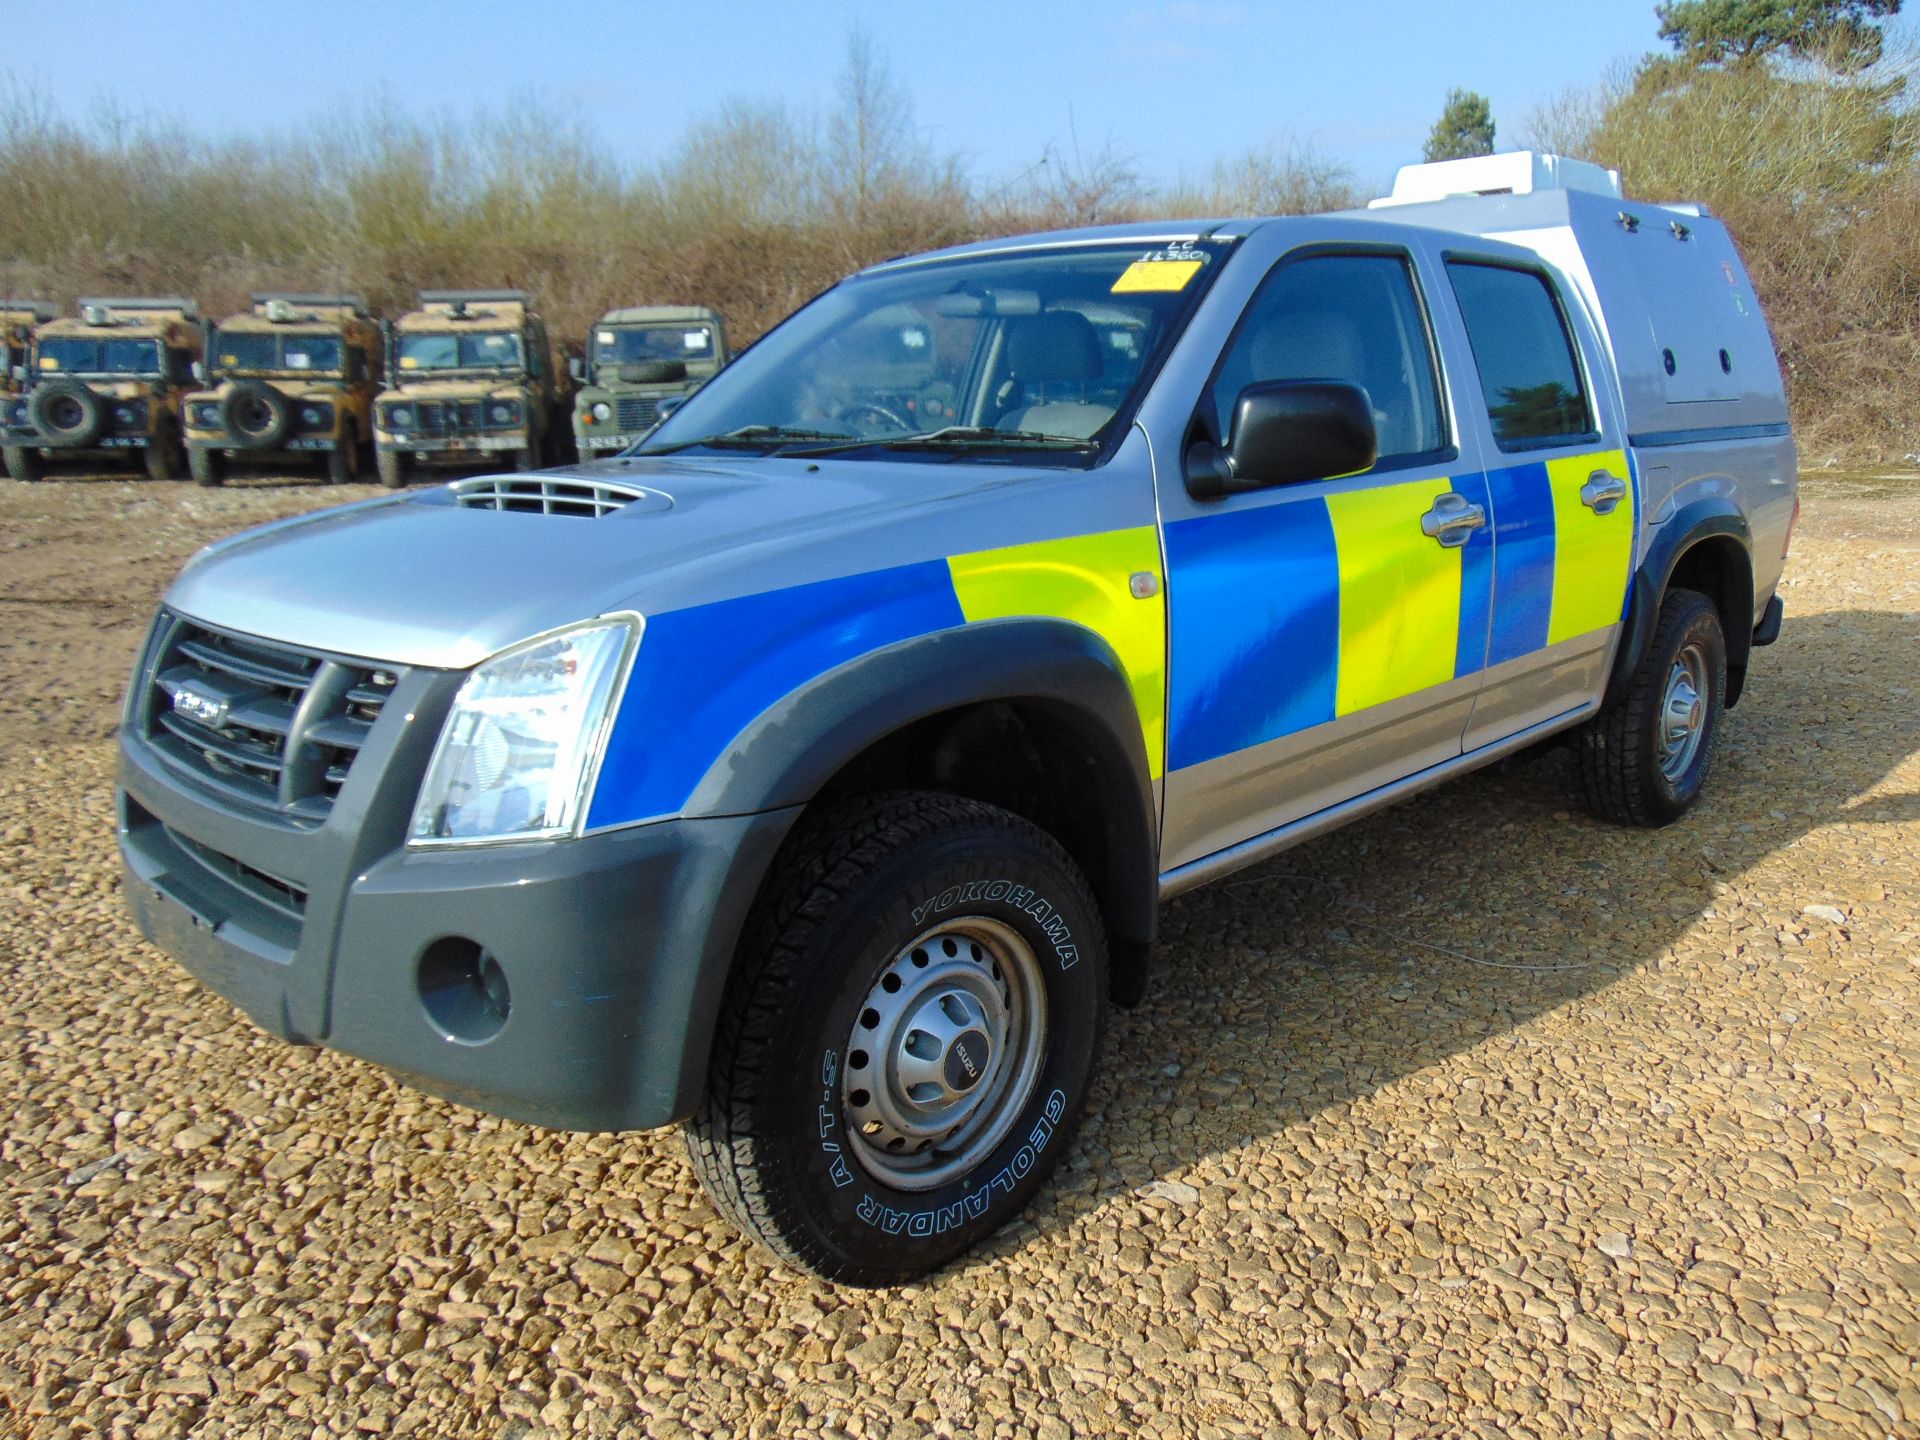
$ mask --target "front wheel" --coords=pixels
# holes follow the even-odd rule
[[[862,1285],[899,1284],[930,1271],[980,1240],[1025,1207],[1063,1151],[1082,1110],[1106,1015],[1106,946],[1100,916],[1084,877],[1053,838],[1007,811],[950,796],[905,791],[827,804],[803,819],[787,842],[749,922],[724,1002],[710,1062],[707,1100],[686,1127],[689,1158],[717,1209],[784,1261],[829,1280]]]
[[[154,435],[143,453],[145,474],[152,481],[173,481],[180,478],[179,453],[171,439],[165,435]]]
[[[344,426],[338,441],[326,457],[326,478],[329,485],[344,485],[354,483],[359,477],[359,445],[357,436],[351,426]]]
[[[1698,801],[1717,748],[1726,694],[1726,644],[1718,612],[1706,595],[1678,588],[1664,597],[1653,636],[1623,696],[1579,729],[1575,761],[1586,803],[1597,816],[1620,823],[1656,828],[1676,820]]]
[[[389,489],[402,489],[409,483],[409,468],[404,457],[397,451],[382,449],[377,452],[376,459],[377,474],[381,485]]]
[[[195,485],[205,488],[215,488],[224,484],[226,476],[226,463],[224,457],[214,450],[203,448],[193,448],[188,451],[189,468]]]
[[[16,481],[30,483],[42,480],[45,474],[45,466],[37,451],[23,447],[6,447],[1,458],[8,475]]]

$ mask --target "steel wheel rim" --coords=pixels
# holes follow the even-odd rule
[[[1034,1090],[1046,1049],[1047,1016],[1044,975],[1033,949],[1009,925],[986,917],[968,916],[941,923],[902,947],[873,983],[850,1027],[841,1079],[841,1098],[851,1150],[866,1172],[894,1189],[929,1190],[971,1170],[1006,1138]]]
[[[1698,643],[1690,643],[1678,653],[1669,671],[1659,713],[1658,754],[1660,769],[1667,780],[1677,783],[1694,763],[1706,736],[1710,687],[1705,651]]]

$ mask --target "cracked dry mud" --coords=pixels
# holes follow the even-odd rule
[[[569,1136],[496,1121],[412,1094],[363,1063],[270,1042],[139,941],[123,911],[111,832],[111,730],[133,647],[164,584],[195,545],[244,525],[343,497],[317,487],[193,489],[106,481],[0,486],[0,1194],[0,1431],[21,1436],[603,1435],[1094,1435],[1879,1436],[1920,1434],[1920,755],[1920,486],[1811,480],[1780,645],[1759,654],[1703,808],[1658,834],[1609,829],[1574,810],[1560,754],[1534,755],[1465,780],[1173,904],[1149,1003],[1114,1019],[1087,1123],[1029,1215],[967,1261],[902,1292],[839,1292],[774,1269],[706,1206],[671,1135]]]

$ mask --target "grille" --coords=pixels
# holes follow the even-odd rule
[[[325,819],[402,672],[396,667],[377,667],[265,641],[219,632],[176,619],[161,645],[147,694],[146,737],[166,763],[236,800],[316,823]]]
[[[657,422],[659,401],[652,397],[626,397],[617,399],[616,416],[620,429],[630,433],[637,430],[650,428]]]
[[[519,421],[510,421],[504,426],[495,424],[489,419],[488,410],[495,401],[474,400],[453,402],[423,402],[415,405],[416,419],[406,432],[435,437],[487,429],[513,428]]]
[[[603,516],[655,492],[609,482],[545,477],[499,475],[456,481],[450,487],[461,507],[593,518]]]
[[[287,918],[297,922],[303,918],[309,892],[304,888],[211,848],[169,827],[164,827],[166,835],[183,851],[213,874]]]

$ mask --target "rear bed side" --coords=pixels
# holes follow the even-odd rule
[[[1728,645],[1728,704],[1740,698],[1754,631],[1766,617],[1781,576],[1797,490],[1797,463],[1780,366],[1757,298],[1727,227],[1696,205],[1661,206],[1587,191],[1558,190],[1434,202],[1401,211],[1416,222],[1511,241],[1544,256],[1566,275],[1593,316],[1614,359],[1644,521],[1626,634],[1616,657],[1610,699],[1636,664],[1666,589],[1677,584],[1707,592],[1721,612]]]

